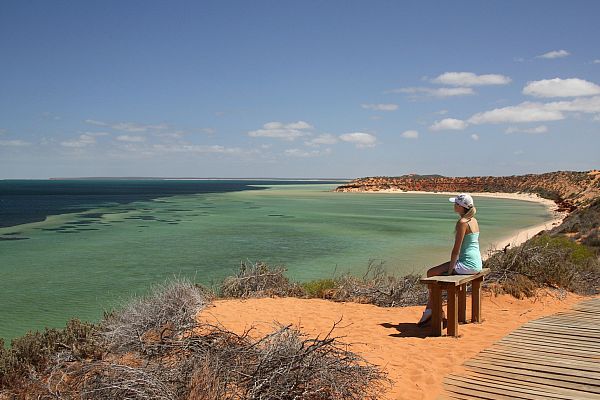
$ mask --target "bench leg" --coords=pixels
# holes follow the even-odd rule
[[[481,284],[483,280],[482,276],[481,278],[477,279],[472,282],[472,322],[481,322],[482,319],[481,314]]]
[[[458,287],[458,319],[459,323],[465,323],[466,321],[466,295],[467,293],[466,288],[466,284],[463,284]]]
[[[450,286],[447,288],[448,296],[448,313],[447,317],[448,325],[447,335],[450,336],[458,337],[458,290],[459,288],[455,286]]]
[[[442,306],[441,287],[436,284],[429,285],[432,292],[432,336],[442,336],[443,322],[441,317],[442,311]]]

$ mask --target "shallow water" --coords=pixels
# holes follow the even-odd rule
[[[11,338],[23,334],[28,330],[62,326],[71,316],[94,321],[102,316],[103,311],[136,294],[143,293],[153,284],[177,275],[190,277],[200,283],[211,285],[234,273],[241,261],[263,261],[273,265],[286,265],[291,279],[302,280],[323,278],[346,272],[363,275],[370,260],[383,261],[390,272],[401,274],[424,271],[427,267],[447,260],[452,245],[455,216],[446,196],[427,194],[384,194],[334,193],[332,184],[264,185],[261,190],[177,195],[50,216],[44,221],[0,229],[0,337]],[[547,209],[538,203],[501,199],[475,197],[480,225],[482,252],[495,241],[525,227],[537,225],[550,218]]]

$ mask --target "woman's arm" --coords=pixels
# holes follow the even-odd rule
[[[466,232],[467,227],[467,223],[459,219],[456,226],[456,232],[454,245],[452,250],[450,263],[448,271],[448,274],[451,274],[454,269],[460,253],[460,249]]]

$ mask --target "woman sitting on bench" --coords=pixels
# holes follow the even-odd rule
[[[482,261],[479,246],[479,228],[478,223],[474,216],[476,212],[472,197],[468,194],[460,194],[457,196],[449,199],[454,205],[454,211],[460,215],[460,217],[456,224],[455,235],[455,240],[451,255],[450,261],[431,268],[427,272],[427,277],[456,274],[476,274],[482,270]],[[428,303],[418,325],[422,325],[430,319],[432,315],[432,295],[430,290]]]

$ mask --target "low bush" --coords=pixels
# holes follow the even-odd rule
[[[335,289],[337,284],[336,280],[332,279],[320,279],[307,282],[302,282],[301,286],[306,296],[312,298],[330,298]]]
[[[487,282],[499,284],[505,291],[518,297],[532,294],[532,287],[556,287],[580,294],[597,294],[600,289],[600,262],[594,250],[563,236],[552,236],[548,234],[542,234],[513,249],[502,252],[497,252],[485,261],[484,266],[492,269]]]
[[[42,332],[30,332],[23,336],[12,340],[10,348],[4,350],[4,342],[0,340],[0,388],[11,386],[18,386],[19,382],[29,379],[29,377],[41,374],[45,371],[49,363],[59,354],[66,351],[70,352],[73,358],[80,359],[98,357],[104,350],[103,346],[96,340],[97,325],[91,324],[74,319],[69,321],[64,329],[46,329]]]
[[[101,326],[101,334],[104,340],[112,350],[119,352],[133,351],[151,354],[160,351],[165,338],[174,336],[190,330],[195,326],[195,320],[197,313],[211,300],[207,296],[207,291],[183,278],[179,278],[170,282],[154,287],[148,295],[132,300],[120,310],[106,314]]]
[[[219,290],[220,295],[224,297],[241,298],[271,296],[302,296],[304,292],[299,284],[291,282],[285,274],[286,268],[281,266],[271,267],[264,263],[260,262],[247,264],[242,262],[239,270],[236,275],[225,278]]]
[[[192,284],[179,280],[156,287],[148,296],[135,299],[121,310],[108,315],[100,325],[98,339],[104,351],[89,357],[74,343],[85,342],[97,331],[72,322],[59,336],[50,333],[32,334],[13,342],[14,349],[1,351],[4,360],[7,352],[26,369],[33,365],[41,366],[33,373],[25,373],[19,382],[13,381],[2,387],[11,398],[112,399],[258,400],[263,399],[333,399],[377,399],[389,381],[381,370],[351,351],[332,334],[337,324],[323,337],[309,338],[291,326],[279,326],[270,334],[258,339],[251,338],[248,331],[238,335],[221,327],[197,322],[194,314],[205,304],[204,299]],[[143,344],[167,323],[176,334],[160,334],[160,349],[148,352],[149,346]]]
[[[368,267],[367,272],[361,279],[348,274],[337,279],[332,299],[340,301],[352,301],[371,304],[386,307],[421,305],[426,303],[428,298],[428,293],[426,287],[419,283],[421,276],[414,274],[410,274],[402,277],[398,277],[388,274],[385,270],[382,263],[377,264],[371,261]]]

